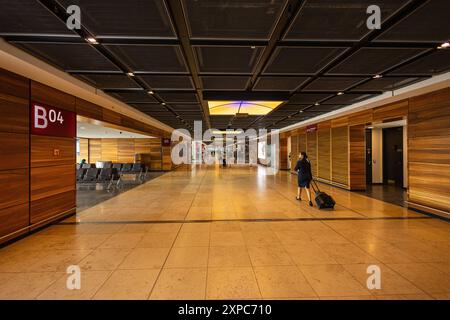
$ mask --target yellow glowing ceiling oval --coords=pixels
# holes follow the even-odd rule
[[[209,110],[211,115],[234,115],[238,113],[246,113],[250,115],[264,115],[270,112],[282,103],[284,101],[208,101]]]

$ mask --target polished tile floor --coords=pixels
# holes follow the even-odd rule
[[[181,169],[164,175],[79,213],[68,219],[5,247],[0,250],[0,299],[450,299],[450,224],[367,196],[323,185],[322,189],[332,194],[338,203],[334,211],[322,211],[295,200],[296,178],[285,172],[270,176],[263,167],[239,167],[223,169],[212,168]],[[75,264],[81,269],[81,289],[68,291],[66,268]],[[381,271],[381,289],[367,289],[367,267],[377,265]]]

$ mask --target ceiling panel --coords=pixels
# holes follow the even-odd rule
[[[174,38],[175,34],[163,0],[148,0],[144,1],[140,0],[109,0],[105,1],[79,0],[58,0],[63,6],[76,5],[80,7],[82,15],[82,24],[86,26],[92,33],[98,37],[105,36],[116,36],[127,37],[131,36],[140,37],[169,37]]]
[[[194,89],[193,84],[190,76],[178,75],[138,75],[150,88],[155,89]]]
[[[298,93],[293,95],[289,101],[290,103],[301,104],[312,104],[319,101],[329,97],[331,96],[331,94],[319,93]]]
[[[133,90],[129,91],[107,92],[111,95],[127,103],[140,102],[154,103],[158,103],[158,102],[153,96],[149,95],[146,91],[142,90]]]
[[[15,44],[24,49],[32,54],[57,66],[64,70],[98,71],[114,71],[119,70],[116,66],[104,57],[89,45],[85,44],[65,43],[66,44],[44,43],[32,43],[20,42]]]
[[[200,72],[223,73],[251,73],[255,66],[262,51],[262,47],[256,47],[253,49],[249,46],[235,46],[231,47],[211,46],[197,46],[195,49],[199,66]]]
[[[378,79],[374,79],[367,82],[354,88],[353,90],[372,90],[389,91],[400,88],[406,86],[423,79],[424,78],[410,77],[386,77]]]
[[[201,76],[202,83],[203,85],[203,89],[208,90],[244,90],[250,78],[251,77],[245,76]]]
[[[449,48],[444,50],[437,50],[433,53],[397,69],[388,74],[395,74],[411,75],[418,74],[433,75],[449,71],[450,67],[450,52]]]
[[[310,78],[306,77],[288,77],[276,76],[278,77],[270,76],[263,76],[258,78],[257,82],[255,83],[254,90],[264,90],[271,91],[269,90],[284,91],[293,91],[303,83]]]
[[[403,48],[362,48],[338,65],[330,70],[329,74],[373,74],[383,73],[382,72],[419,54],[425,51],[425,49]]]
[[[302,47],[278,47],[268,65],[264,71],[264,74],[309,74],[318,72],[322,68],[345,50],[344,48],[322,48],[308,47],[310,48]]]
[[[343,91],[348,88],[368,78],[360,77],[320,77],[312,82],[304,88],[304,90],[319,91]]]
[[[236,0],[183,0],[183,4],[186,14],[190,31],[191,37],[196,38],[245,39],[268,39],[272,29],[280,14],[284,6],[285,0],[260,0],[256,1]]]
[[[286,39],[307,40],[358,40],[371,31],[367,28],[366,23],[368,16],[366,12],[368,6],[374,4],[378,5],[381,9],[382,23],[391,15],[409,1],[405,0],[377,0],[376,3],[372,0],[338,0],[307,0],[294,21],[286,36]]]
[[[335,105],[342,104],[347,104],[347,105],[359,102],[363,100],[371,98],[375,96],[375,94],[371,94],[351,93],[346,93],[346,94],[338,96],[334,96],[334,97],[322,103],[323,104],[337,104]]]
[[[408,41],[440,42],[449,41],[449,23],[450,1],[446,0],[432,0],[426,2],[423,6],[396,24],[391,28],[376,39],[378,40],[399,41],[401,42]]]
[[[51,34],[55,35],[59,34],[75,36],[75,33],[67,28],[66,25],[57,18],[37,1],[33,0],[0,0],[0,35],[11,34],[27,34],[32,33],[47,34]]]
[[[173,45],[105,45],[110,50],[133,71],[164,72],[187,72],[184,60],[179,46]]]
[[[123,74],[80,74],[76,77],[89,82],[96,87],[102,89],[109,88],[140,88],[136,83],[127,76]]]
[[[158,93],[161,98],[165,101],[169,103],[176,102],[198,102],[197,96],[195,92],[165,92],[159,91]]]

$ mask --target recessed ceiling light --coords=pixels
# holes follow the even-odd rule
[[[160,103],[163,105],[166,105],[166,103],[164,102]]]
[[[152,95],[155,93],[151,90],[149,90],[148,93]]]
[[[373,77],[374,79],[378,79],[384,77],[380,74],[375,75]]]
[[[257,47],[253,45],[252,47],[251,45],[251,49],[255,49]]]
[[[91,37],[87,37],[89,38],[86,38],[86,42],[87,41],[92,44],[98,44],[98,42],[95,38]]]
[[[318,102],[316,102],[315,105],[316,106],[320,105],[320,103]]]
[[[443,43],[436,48],[441,49],[445,49],[449,47],[450,47],[450,43],[448,42],[444,42],[446,43]]]
[[[298,112],[302,113],[305,111],[301,110]]]
[[[134,73],[132,72],[128,72],[127,75],[131,77],[134,77]]]
[[[344,94],[344,92],[338,92],[337,95],[339,96]]]

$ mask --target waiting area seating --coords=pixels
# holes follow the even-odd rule
[[[76,181],[81,184],[94,183],[108,183],[107,189],[109,189],[113,186],[118,187],[123,184],[128,183],[142,183],[148,175],[148,167],[141,163],[122,163],[102,162],[98,162],[95,164],[89,163],[77,164],[76,171]]]

